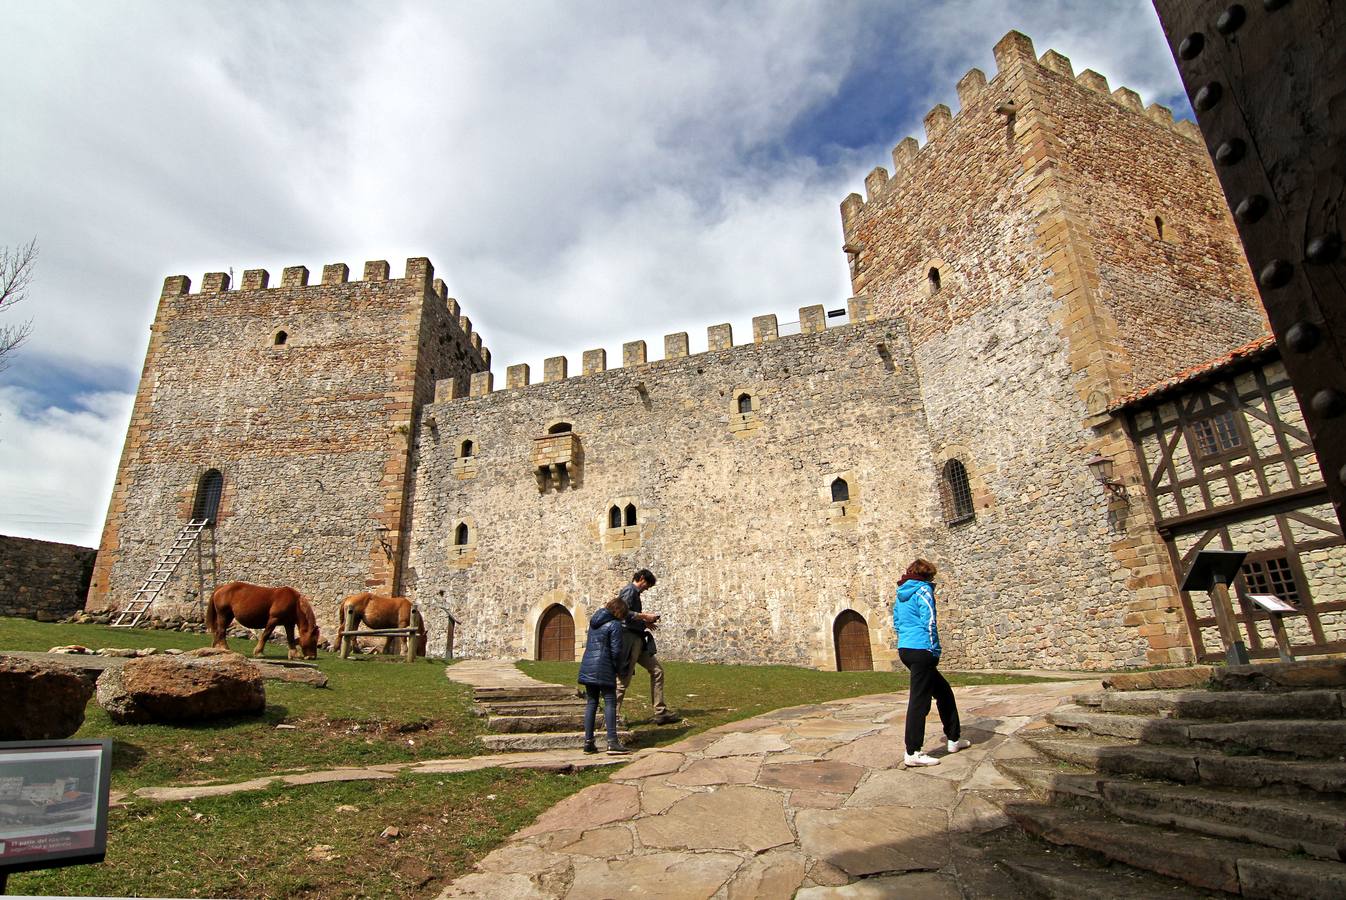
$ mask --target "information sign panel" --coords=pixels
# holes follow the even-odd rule
[[[8,872],[103,861],[106,851],[107,816],[112,741],[105,739],[0,743],[0,879]]]

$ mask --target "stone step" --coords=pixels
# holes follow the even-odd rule
[[[996,865],[1009,873],[1015,882],[1031,895],[1049,900],[1078,900],[1085,897],[1091,900],[1192,900],[1209,897],[1208,893],[1196,890],[1184,884],[1125,866],[1113,865],[1103,866],[1067,853],[1029,850],[996,857]]]
[[[1069,735],[1045,730],[1020,732],[1020,737],[1037,751],[1050,758],[1077,765],[1108,775],[1129,775],[1207,786],[1257,789],[1282,794],[1307,793],[1346,794],[1346,762],[1273,759],[1256,756],[1231,756],[1198,748],[1175,748],[1126,743],[1083,735]]]
[[[473,704],[473,711],[480,716],[492,715],[509,716],[544,714],[552,712],[569,713],[578,710],[581,715],[585,708],[585,701],[574,698],[566,699],[517,701],[492,701]]]
[[[1259,690],[1282,691],[1320,688],[1339,689],[1346,688],[1346,660],[1315,659],[1283,663],[1272,663],[1219,667],[1213,670],[1210,683],[1214,690]]]
[[[568,732],[495,734],[482,735],[479,739],[485,747],[498,752],[514,752],[558,749],[581,748],[584,742],[583,731]],[[629,743],[633,736],[629,730],[619,730],[619,736],[623,743]],[[600,733],[595,737],[600,748],[604,748],[606,739],[605,734]]]
[[[577,697],[577,690],[572,686],[539,684],[534,686],[527,685],[503,687],[478,687],[473,689],[473,699],[478,702],[560,699]]]
[[[1099,691],[1079,695],[1073,699],[1079,705],[1109,713],[1159,716],[1188,719],[1341,719],[1346,709],[1346,691],[1305,690],[1284,692],[1246,691]]]
[[[575,711],[534,715],[512,715],[508,716],[490,715],[487,719],[487,729],[497,733],[535,733],[565,731],[571,731],[584,726],[584,709]]]
[[[1249,750],[1305,758],[1338,758],[1346,744],[1346,719],[1278,719],[1219,722],[1098,712],[1078,705],[1065,705],[1047,715],[1048,721],[1060,728],[1082,731],[1102,737],[1116,737],[1148,743],[1183,747],[1190,746],[1239,751]]]
[[[1336,862],[1297,859],[1274,849],[1119,820],[1112,817],[1013,801],[1004,805],[1007,815],[1029,833],[1057,845],[1082,848],[1117,862],[1181,881],[1195,887],[1252,897],[1339,898],[1346,895],[1346,865]]]
[[[1021,759],[998,761],[999,770],[1045,799],[1101,809],[1125,820],[1178,828],[1210,836],[1229,838],[1332,860],[1346,859],[1346,806],[1335,801],[1255,795],[1251,793],[1123,778],[1111,778],[1086,771],[1064,769],[1060,765]]]

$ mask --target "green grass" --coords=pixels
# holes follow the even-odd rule
[[[94,701],[89,704],[78,736],[112,737],[114,744],[113,789],[121,790],[194,781],[234,781],[286,771],[476,755],[484,751],[477,739],[483,721],[471,713],[469,690],[445,678],[443,661],[420,660],[410,665],[395,658],[366,657],[347,660],[321,653],[317,664],[330,680],[327,688],[267,680],[267,709],[262,716],[234,718],[196,725],[116,725]],[[204,635],[163,631],[112,629],[106,626],[39,623],[24,619],[0,618],[0,649],[46,650],[55,645],[77,643],[92,647],[148,647],[192,649],[209,643]],[[269,657],[284,658],[284,644],[266,648]],[[231,648],[250,654],[249,642],[234,639]]]
[[[684,717],[680,722],[658,727],[651,722],[649,675],[638,667],[623,706],[623,714],[634,733],[633,745],[642,747],[666,744],[716,726],[782,708],[856,696],[907,690],[910,681],[906,672],[831,672],[785,666],[746,666],[691,663],[665,660],[665,700],[671,710]],[[575,684],[579,663],[549,662],[519,662],[519,668],[538,680],[567,685]],[[1016,683],[1053,680],[1023,676],[947,673],[946,677],[954,687],[962,685]]]
[[[207,897],[434,897],[452,880],[555,802],[610,775],[610,769],[601,768],[576,775],[493,769],[455,775],[400,777],[391,781],[329,784],[247,793],[180,803],[152,804],[142,800],[110,814],[108,857],[105,863],[10,875],[8,889],[11,894]],[[392,841],[379,838],[386,826],[397,826],[402,836]],[[345,804],[359,811],[336,809]]]

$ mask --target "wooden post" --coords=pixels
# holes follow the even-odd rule
[[[411,611],[410,622],[410,630],[407,634],[405,640],[406,645],[405,658],[408,663],[414,663],[416,658],[418,639],[423,622],[419,611],[414,606]]]
[[[1227,662],[1231,665],[1245,665],[1249,663],[1246,647],[1238,633],[1227,585],[1217,579],[1211,587],[1210,593],[1221,638],[1225,646]]]
[[[351,633],[355,631],[355,623],[356,617],[354,608],[348,608],[345,612],[345,620],[343,624],[343,633],[341,637],[341,650],[340,654],[343,659],[348,658],[353,646],[355,639]]]
[[[1294,658],[1291,652],[1287,633],[1283,621],[1283,614],[1276,612],[1270,612],[1269,617],[1270,625],[1276,641],[1280,662],[1293,662]]]

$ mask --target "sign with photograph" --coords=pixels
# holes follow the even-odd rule
[[[110,739],[0,743],[0,873],[102,861],[105,855],[111,748]]]

